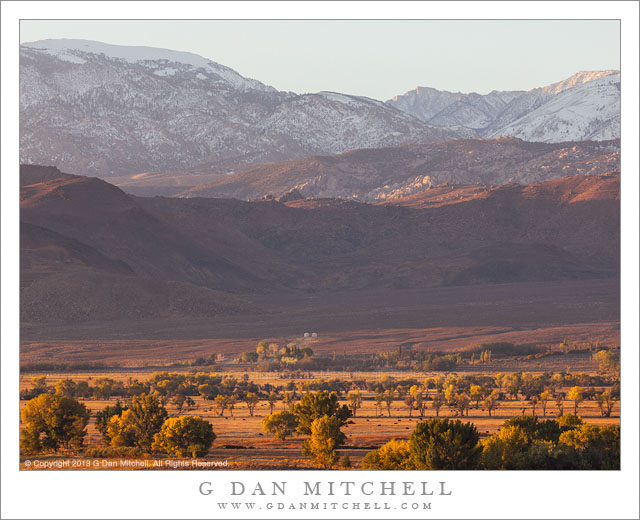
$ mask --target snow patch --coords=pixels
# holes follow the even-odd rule
[[[327,91],[322,91],[317,94],[326,99],[350,106],[361,106],[364,104],[363,101],[354,96],[350,96],[338,93]]]
[[[76,64],[83,64],[87,61],[77,56],[71,54],[61,53],[62,54],[57,54],[56,56],[59,60]]]

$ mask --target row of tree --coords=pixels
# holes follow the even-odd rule
[[[332,355],[316,356],[310,347],[301,347],[297,340],[281,345],[264,341],[259,342],[255,350],[242,353],[238,359],[240,362],[252,364],[255,370],[266,371],[285,371],[293,369],[314,370],[348,369],[353,370],[375,370],[384,369],[426,371],[451,371],[462,365],[491,363],[496,358],[537,358],[555,355],[595,352],[593,356],[602,373],[615,374],[619,368],[618,358],[614,351],[592,342],[582,346],[571,344],[566,340],[555,349],[549,347],[533,345],[518,345],[508,342],[498,342],[469,346],[452,353],[435,351],[416,350],[410,345],[401,345],[393,350],[374,353],[367,355],[347,355],[346,351],[339,355],[334,351]]]
[[[388,417],[395,402],[400,401],[406,406],[410,417],[414,411],[422,417],[430,407],[438,417],[442,407],[446,406],[457,415],[468,415],[471,408],[487,410],[490,416],[504,400],[521,398],[529,402],[534,416],[538,407],[545,417],[549,403],[555,403],[558,416],[563,414],[566,399],[573,401],[573,413],[577,414],[581,402],[595,399],[603,416],[609,417],[619,396],[619,386],[616,378],[583,374],[540,374],[518,373],[487,375],[463,375],[451,374],[426,378],[421,384],[416,378],[401,378],[385,377],[380,380],[350,380],[338,379],[291,382],[285,385],[257,384],[250,381],[247,373],[240,379],[233,376],[196,372],[192,373],[155,373],[146,381],[131,380],[126,384],[107,378],[96,378],[92,382],[61,379],[52,387],[48,387],[44,376],[33,378],[31,388],[23,391],[23,398],[47,394],[81,398],[108,399],[113,395],[127,397],[155,394],[163,406],[171,402],[180,411],[197,406],[192,396],[200,395],[204,400],[211,400],[214,409],[222,417],[227,411],[232,415],[237,404],[243,401],[252,417],[260,401],[266,401],[272,414],[279,400],[287,409],[302,395],[311,391],[333,391],[339,396],[344,393],[352,414],[356,415],[364,400],[374,399],[377,415],[382,414],[385,407]],[[574,386],[566,392],[559,390],[572,382],[591,384],[611,384],[609,388]],[[363,395],[364,389],[374,395]]]
[[[468,415],[471,408],[487,410],[490,417],[506,398],[505,394],[497,390],[478,385],[472,385],[468,391],[460,391],[450,383],[443,392],[441,389],[430,395],[424,386],[413,385],[408,392],[401,387],[395,390],[391,389],[377,392],[375,398],[376,414],[381,414],[384,407],[390,418],[392,405],[396,399],[401,400],[408,410],[409,418],[414,410],[423,418],[428,407],[432,409],[438,417],[442,407],[446,406],[457,415]],[[589,398],[596,401],[603,417],[610,417],[615,404],[619,399],[619,395],[615,390],[607,389],[597,392],[593,389],[585,389],[577,386],[571,388],[568,393],[544,390],[538,395],[530,395],[527,400],[531,407],[532,415],[536,415],[536,409],[539,405],[544,418],[547,413],[547,408],[550,402],[554,402],[559,416],[563,414],[566,400],[573,401],[574,414],[578,413],[579,406],[584,400]],[[347,394],[347,400],[355,415],[362,402],[362,395],[358,390]]]
[[[274,393],[281,396],[284,391],[294,391],[301,393],[312,391],[333,391],[340,395],[351,390],[365,390],[378,393],[393,389],[400,400],[413,386],[421,385],[427,390],[446,391],[452,384],[458,393],[470,393],[472,386],[480,386],[489,391],[497,390],[507,398],[518,399],[521,395],[525,400],[546,390],[556,393],[565,387],[574,386],[583,387],[585,399],[594,399],[597,387],[610,386],[614,395],[619,393],[619,379],[614,375],[593,375],[582,373],[546,373],[538,374],[518,372],[510,373],[499,373],[492,376],[475,374],[463,375],[452,373],[425,378],[422,382],[415,377],[397,378],[386,376],[378,380],[357,378],[352,373],[348,379],[340,378],[293,381],[279,385],[267,383],[259,384],[249,380],[249,375],[245,374],[240,378],[230,375],[201,372],[182,373],[174,372],[154,373],[146,382],[130,378],[127,383],[106,377],[99,377],[85,381],[74,381],[70,379],[61,379],[52,386],[47,385],[45,376],[33,377],[30,386],[21,392],[22,399],[29,399],[45,393],[54,393],[71,397],[107,400],[113,397],[130,397],[143,394],[157,393],[163,398],[172,398],[179,395],[192,397],[199,395],[208,400],[214,400],[218,395],[233,396],[242,400],[246,394],[252,393],[263,399]]]
[[[128,382],[119,381],[106,377],[99,377],[85,381],[75,381],[71,379],[61,379],[52,387],[47,385],[45,376],[34,377],[31,381],[31,388],[24,389],[21,393],[21,398],[29,399],[45,393],[52,393],[79,398],[92,398],[96,400],[107,400],[113,397],[124,398],[154,393],[163,398],[171,398],[178,395],[189,396],[201,395],[206,399],[213,399],[218,395],[243,395],[250,392],[268,392],[273,386],[268,384],[260,386],[249,381],[249,376],[245,375],[239,379],[231,375],[225,375],[203,372],[181,373],[176,372],[168,373],[155,373],[146,381],[130,378]]]

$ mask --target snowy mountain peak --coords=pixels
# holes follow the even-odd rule
[[[143,46],[133,46],[113,45],[95,41],[78,39],[49,39],[21,44],[21,47],[43,52],[63,61],[78,64],[84,64],[94,56],[139,65],[151,69],[157,69],[154,73],[159,76],[173,75],[176,71],[168,64],[177,64],[182,68],[186,67],[214,74],[235,88],[245,90],[250,89],[266,91],[276,91],[273,87],[267,86],[256,80],[245,78],[231,68],[219,64],[193,53]]]
[[[609,75],[619,75],[621,71],[615,70],[607,70],[603,71],[580,71],[564,80],[539,89],[548,94],[553,95],[558,94],[564,91],[584,84]]]
[[[484,133],[488,137],[503,135],[516,136],[528,141],[563,142],[578,139],[596,140],[597,141],[614,139],[620,136],[620,77],[618,73],[596,75],[590,80],[580,82],[581,78],[576,78],[575,86],[569,87],[559,91],[556,95],[546,94],[537,107],[505,126]]]
[[[485,95],[474,93],[465,94],[442,91],[428,87],[420,87],[390,99],[387,103],[432,125],[449,127],[458,126],[475,129],[481,137],[512,135],[528,140],[552,142],[583,139],[604,140],[619,137],[620,83],[620,72],[616,70],[581,71],[559,82],[527,91],[493,91]]]

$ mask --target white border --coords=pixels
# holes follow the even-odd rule
[[[215,489],[222,489],[227,480],[289,481],[290,487],[303,480],[396,480],[446,480],[455,494],[450,497],[433,497],[431,511],[421,512],[349,511],[291,512],[261,510],[258,515],[265,518],[299,517],[320,518],[333,517],[374,518],[403,517],[480,518],[638,518],[638,141],[638,2],[175,2],[2,2],[2,325],[2,518],[220,518],[222,514],[214,506],[215,498],[198,495],[197,487],[202,480],[212,481]],[[18,22],[19,18],[224,18],[247,18],[389,18],[462,19],[485,18],[621,19],[622,121],[622,273],[622,393],[622,470],[618,472],[347,472],[91,472],[18,472],[17,428],[18,296]],[[247,517],[247,511],[241,511],[227,517]]]

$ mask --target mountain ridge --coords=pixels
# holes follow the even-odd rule
[[[20,162],[35,164],[54,164],[69,173],[108,177],[128,174],[271,163],[298,159],[311,155],[339,154],[356,149],[425,144],[481,136],[492,137],[507,133],[529,140],[554,142],[585,139],[600,140],[619,137],[619,76],[615,71],[583,72],[552,85],[528,91],[493,91],[486,95],[442,92],[429,113],[433,123],[423,122],[419,114],[370,98],[326,91],[304,95],[278,91],[256,80],[245,78],[230,68],[194,54],[147,47],[116,46],[84,40],[48,40],[23,44],[20,48]],[[559,108],[549,104],[561,100],[562,118],[554,117]],[[555,108],[553,114],[542,110],[544,106]],[[581,111],[578,117],[571,116],[577,106]]]
[[[474,93],[455,93],[421,86],[390,99],[386,102],[430,124],[446,126],[455,124],[472,128],[482,137],[512,136],[532,141],[555,142],[566,140],[605,140],[620,137],[619,102],[620,71],[611,69],[602,71],[580,71],[559,82],[525,91],[493,91],[485,95]],[[587,129],[583,127],[598,123],[605,110],[603,128]],[[592,93],[593,84],[597,84],[608,87]],[[576,108],[582,108],[582,112],[574,122]],[[558,116],[559,109],[555,104],[566,110],[562,117]],[[585,98],[592,106],[584,110]],[[532,122],[536,117],[542,118],[543,122]],[[581,118],[586,120],[580,126]]]
[[[472,130],[460,128],[449,129],[425,124],[412,116],[376,100],[326,92],[300,95],[276,90],[243,77],[231,69],[195,55],[143,48],[126,51],[103,44],[53,40],[20,45],[20,79],[21,163],[54,164],[70,173],[104,177],[146,171],[208,167],[215,165],[269,162],[298,158],[317,153],[339,153],[352,149],[406,143],[430,142],[474,135]]]
[[[435,204],[420,202],[417,198],[376,205],[336,199],[301,199],[295,194],[289,199],[246,202],[230,199],[133,197],[101,180],[85,177],[62,177],[24,186],[21,207],[21,314],[25,323],[98,321],[103,310],[105,320],[192,316],[251,314],[265,312],[251,303],[258,294],[263,300],[297,294],[358,294],[364,290],[429,290],[436,287],[614,278],[619,275],[619,173],[584,177],[577,176],[525,186],[512,184],[479,190],[477,186],[468,187],[468,196]],[[118,202],[105,205],[105,193]],[[21,169],[29,174],[30,165]]]
[[[294,161],[253,166],[230,174],[220,171],[209,176],[210,181],[185,188],[179,185],[163,194],[186,197],[201,196],[231,198],[246,200],[261,198],[266,195],[280,197],[293,190],[297,190],[306,197],[337,197],[365,202],[380,202],[404,196],[443,184],[489,184],[496,185],[514,182],[526,184],[573,175],[589,175],[619,170],[619,141],[551,143],[533,143],[514,138],[498,138],[449,141],[427,145],[355,150],[332,156],[312,156]],[[118,186],[139,194],[145,194],[145,187],[162,181],[156,177],[151,177],[147,180],[139,178],[119,179]],[[189,179],[201,179],[206,176],[200,175]],[[177,179],[172,174],[166,182]]]

